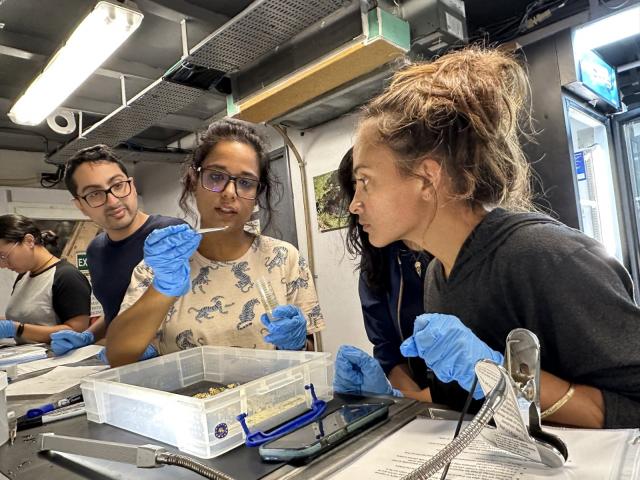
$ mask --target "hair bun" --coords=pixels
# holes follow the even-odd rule
[[[41,232],[41,236],[42,242],[44,246],[51,245],[56,246],[58,238],[58,236],[54,231],[50,230],[46,230]]]

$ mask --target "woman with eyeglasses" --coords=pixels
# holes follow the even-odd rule
[[[428,390],[434,402],[461,405],[470,393],[477,400],[484,396],[483,390],[474,383],[476,362],[485,358],[502,365],[507,335],[515,328],[527,328],[539,337],[541,349],[540,399],[541,417],[550,422],[590,428],[628,428],[640,425],[640,310],[634,301],[632,281],[627,271],[599,242],[533,209],[530,189],[531,173],[520,143],[521,126],[527,121],[528,83],[525,71],[509,53],[476,47],[453,52],[432,61],[412,64],[396,73],[388,88],[365,107],[355,137],[353,160],[354,196],[350,206],[372,245],[380,248],[399,240],[413,242],[435,257],[427,267],[423,300],[426,312],[415,319],[412,336],[399,347],[404,357],[421,358],[437,377]],[[340,364],[335,378],[372,386],[371,377],[357,375],[355,366],[368,360],[364,355],[352,364]]]
[[[89,325],[91,287],[86,277],[70,264],[49,252],[47,246],[56,244],[57,236],[53,231],[41,231],[32,219],[19,215],[9,214],[0,216],[0,267],[9,269],[18,274],[5,313],[5,320],[0,320],[0,338],[15,338],[18,343],[33,342],[49,343],[51,333],[64,330],[84,331]]]
[[[234,346],[247,348],[301,350],[313,348],[311,334],[325,327],[316,295],[313,279],[306,262],[291,244],[266,236],[252,233],[246,228],[256,205],[263,209],[268,225],[275,182],[272,177],[265,143],[251,124],[226,118],[210,125],[184,169],[180,205],[187,214],[192,214],[194,204],[198,214],[200,228],[227,227],[224,231],[201,235],[187,225],[173,226],[151,232],[145,243],[144,261],[135,269],[119,315],[112,322],[107,334],[107,357],[112,366],[135,362],[150,342],[154,341],[160,354],[203,345]],[[271,319],[264,314],[255,282],[262,277],[271,283],[279,306],[273,310]]]

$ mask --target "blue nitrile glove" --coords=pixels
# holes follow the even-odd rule
[[[51,349],[55,355],[59,356],[64,354],[71,350],[86,346],[94,343],[95,339],[94,334],[88,330],[80,333],[72,330],[68,330],[64,329],[50,334],[51,342]]]
[[[16,326],[14,322],[10,320],[0,320],[0,338],[11,338],[15,337],[16,331]]]
[[[404,396],[400,391],[392,387],[378,361],[363,351],[354,346],[346,345],[342,345],[339,350],[336,356],[334,381],[333,386],[335,392],[358,395],[374,394],[391,395],[398,397]]]
[[[189,260],[197,248],[201,240],[202,236],[185,223],[154,230],[146,239],[144,245],[144,262],[152,268],[154,273],[153,286],[159,292],[168,296],[181,296],[187,293],[190,287],[190,273]]]
[[[156,357],[160,354],[153,345],[149,344],[138,360],[138,361],[142,361]],[[106,348],[103,348],[97,355],[98,359],[103,363],[107,365],[109,364],[106,354]]]
[[[264,337],[265,341],[275,345],[278,349],[285,350],[302,350],[306,345],[307,327],[307,323],[303,313],[298,307],[291,305],[284,305],[273,308],[272,315],[274,319],[271,322],[266,314],[262,314],[261,321],[270,333]]]
[[[421,357],[434,372],[438,379],[446,383],[456,380],[462,388],[469,391],[475,377],[475,364],[482,359],[491,360],[502,366],[504,359],[502,354],[493,350],[481,340],[455,316],[442,314],[422,314],[415,319],[413,335],[404,341],[400,348],[402,354],[407,357]],[[484,393],[478,383],[473,393],[473,398],[477,399],[484,398]]]

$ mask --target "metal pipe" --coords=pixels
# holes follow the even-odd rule
[[[309,206],[306,173],[306,163],[302,158],[299,152],[282,126],[278,125],[271,125],[281,136],[288,147],[289,147],[297,161],[300,171],[303,194],[302,196],[303,200],[304,213],[307,243],[307,254],[309,266],[311,272],[315,277],[315,270],[313,256],[313,242],[310,227],[311,223],[309,211]]]
[[[496,385],[486,398],[484,403],[474,418],[458,437],[457,437],[429,460],[421,465],[419,468],[409,474],[404,476],[401,480],[427,480],[433,475],[449,463],[471,443],[481,432],[491,419],[496,411],[502,404],[506,397],[506,390],[509,386],[501,374]]]
[[[122,106],[126,107],[127,105],[126,86],[126,82],[125,75],[121,75],[120,77],[121,95],[121,100]]]
[[[315,278],[315,264],[313,254],[313,241],[311,229],[311,222],[309,206],[306,169],[306,163],[290,138],[287,134],[285,129],[280,125],[271,125],[280,135],[295,157],[299,167],[300,171],[302,190],[303,205],[307,243],[307,259],[312,276]],[[322,351],[322,339],[320,333],[314,334],[316,351]]]
[[[78,137],[79,139],[83,139],[83,112],[81,109],[78,113]]]
[[[621,65],[616,68],[617,73],[621,73],[635,68],[640,67],[640,60],[637,60],[632,62]]]
[[[181,58],[183,59],[189,56],[188,39],[188,37],[186,19],[183,18],[180,22],[181,30],[182,57]]]
[[[234,478],[214,468],[196,461],[188,456],[166,452],[161,452],[156,455],[156,461],[158,464],[173,465],[188,469],[208,479],[215,480],[234,480]]]

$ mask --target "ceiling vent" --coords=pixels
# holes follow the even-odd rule
[[[366,12],[362,35],[306,66],[249,96],[236,102],[231,95],[227,97],[227,113],[231,116],[251,122],[267,122],[295,109],[330,91],[347,84],[355,79],[374,72],[382,66],[407,53],[410,47],[410,30],[409,23],[379,8]]]

